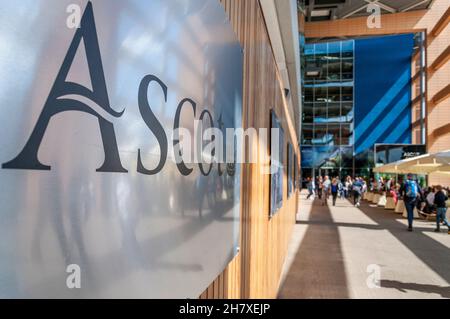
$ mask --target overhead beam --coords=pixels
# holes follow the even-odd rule
[[[424,31],[426,31],[422,22],[424,15],[429,11],[425,9],[423,10],[415,10],[393,14],[388,14],[383,17],[383,28],[368,28],[367,23],[367,17],[354,17],[350,25],[347,20],[343,19],[306,23],[305,28],[305,38],[312,38],[339,37],[354,37],[368,35],[380,35],[406,33],[414,33]]]
[[[379,1],[378,0],[376,4],[378,5],[385,10],[391,13],[397,13],[397,9],[391,7]]]
[[[381,2],[379,1],[381,0],[364,0],[369,4],[373,4],[377,5],[381,8],[382,8],[387,11],[391,13],[396,13],[397,11],[397,10]]]
[[[350,12],[340,17],[340,19],[345,19],[365,9],[370,5],[368,4],[366,4],[361,7]]]
[[[400,12],[405,12],[413,9],[425,3],[429,2],[429,0],[424,0],[420,1],[416,3],[414,3],[410,5],[399,9]]]

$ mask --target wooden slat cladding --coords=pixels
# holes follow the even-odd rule
[[[450,59],[450,44],[436,59],[433,63],[430,68],[430,71],[431,73],[436,71],[446,64]]]
[[[250,152],[257,159],[256,163],[244,164],[242,168],[241,213],[241,242],[239,254],[199,298],[273,298],[277,295],[280,277],[298,205],[296,193],[287,198],[287,170],[284,171],[283,188],[283,206],[273,218],[269,219],[270,189],[270,175],[264,173],[263,169],[269,166],[269,145],[262,145],[256,137],[252,142]],[[284,162],[286,164],[288,140],[292,145],[299,161],[300,157],[294,122],[290,116],[292,108],[285,99],[283,89],[260,6],[259,0],[220,0],[230,20],[236,34],[244,50],[243,99],[243,128],[263,128],[270,129],[270,109],[274,110],[281,122],[285,133]]]
[[[446,11],[442,14],[442,16],[436,24],[432,30],[431,33],[432,36],[437,37],[446,27],[450,22],[450,7],[448,7]]]
[[[432,97],[432,102],[436,105],[448,98],[450,97],[450,84],[447,85],[447,86],[435,94],[433,98]]]

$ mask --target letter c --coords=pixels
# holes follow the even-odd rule
[[[214,126],[212,117],[211,113],[207,110],[206,109],[201,113],[200,120],[201,121],[203,121],[206,114],[209,118],[211,127],[213,128]],[[203,165],[200,161],[199,166],[199,168],[202,174],[202,175],[207,176],[209,175],[212,169],[213,165],[213,163],[211,163],[208,170],[206,171],[204,170]]]

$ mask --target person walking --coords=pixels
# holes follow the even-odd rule
[[[307,183],[307,188],[309,193],[308,194],[307,199],[309,199],[312,195],[314,199],[314,184],[313,180],[309,177],[308,176]]]
[[[391,185],[390,191],[390,195],[393,199],[396,206],[398,202],[398,194],[396,188],[396,186],[395,185]]]
[[[352,180],[350,176],[349,175],[346,179],[344,188],[344,192],[345,198],[348,198],[351,192],[352,186]]]
[[[435,195],[436,191],[435,188],[429,187],[428,192],[426,196],[426,205],[424,210],[426,214],[427,213],[430,214],[434,212],[435,208],[436,207],[434,203],[435,199]]]
[[[405,207],[406,207],[408,220],[408,231],[413,232],[414,209],[417,205],[418,197],[420,193],[420,188],[417,182],[413,178],[412,174],[408,174],[407,179],[403,185],[401,190],[401,194],[403,195]]]
[[[317,182],[317,194],[319,198],[319,200],[322,200],[323,186],[323,181],[322,176],[319,176]]]
[[[323,200],[322,205],[326,205],[327,204],[328,196],[329,198],[330,188],[331,182],[329,176],[325,176],[325,178],[323,184]]]
[[[368,191],[368,187],[366,182],[363,177],[360,177],[360,181],[362,185],[362,189],[361,196]]]
[[[362,183],[360,178],[356,178],[354,182],[353,181],[352,192],[353,190],[354,205],[355,207],[359,207],[360,205],[361,195],[363,191],[363,183]]]
[[[342,182],[339,177],[337,177],[338,191],[338,195],[340,199],[344,198],[345,196],[344,188],[344,184]]]
[[[392,184],[393,180],[391,177],[386,183],[385,187],[385,191],[389,192],[391,189]]]
[[[336,206],[336,200],[338,195],[339,187],[338,179],[334,178],[333,179],[330,186],[332,196],[333,206]]]
[[[379,192],[381,192],[383,190],[384,186],[384,181],[383,177],[380,176],[378,180],[378,183],[375,185],[377,186],[376,190]]]
[[[446,202],[448,200],[448,196],[444,192],[442,188],[439,184],[436,188],[437,191],[434,197],[434,205],[436,206],[437,212],[436,221],[437,227],[434,232],[440,232],[440,229],[441,219],[448,228],[448,234],[450,234],[450,225],[448,220],[447,219],[446,215],[447,211]]]

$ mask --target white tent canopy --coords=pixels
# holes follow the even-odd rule
[[[409,174],[407,173],[427,175],[432,173],[435,174],[442,174],[450,176],[450,150],[432,154],[421,155],[417,157],[411,158],[388,164],[375,168],[373,172],[380,173]]]

